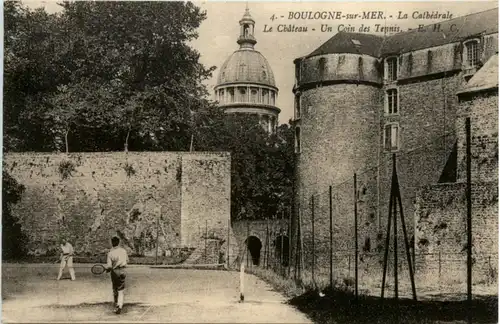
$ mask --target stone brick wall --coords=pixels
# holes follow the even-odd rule
[[[327,193],[330,185],[334,185],[335,225],[334,234],[337,250],[346,250],[352,245],[353,221],[353,173],[375,166],[379,154],[377,145],[380,121],[379,110],[381,98],[379,88],[365,85],[339,84],[311,89],[302,94],[303,113],[300,122],[302,138],[302,151],[298,157],[297,188],[303,244],[306,263],[310,263],[312,258],[312,218],[311,195],[317,195],[315,203],[315,247],[317,259],[325,257],[328,248],[329,224],[328,198]],[[377,193],[373,173],[365,175],[363,182],[372,189],[364,192],[365,203],[361,209],[368,219],[373,211],[373,195]]]
[[[429,186],[421,190],[417,196],[415,216],[416,220],[415,236],[416,240],[416,274],[420,280],[427,281],[436,279],[436,274],[451,278],[458,283],[466,283],[466,251],[467,245],[465,183],[454,183]],[[472,218],[473,256],[475,260],[473,271],[473,279],[475,283],[487,281],[491,275],[491,271],[497,272],[498,248],[498,187],[496,182],[476,184],[472,185]]]
[[[462,85],[463,77],[459,74],[454,74],[450,76],[438,79],[419,79],[411,83],[404,83],[398,86],[400,104],[399,109],[399,114],[394,116],[384,116],[380,124],[381,130],[386,123],[395,122],[399,123],[400,131],[399,137],[400,148],[396,153],[396,163],[404,213],[409,239],[413,235],[414,227],[414,205],[417,190],[422,186],[438,183],[445,165],[449,158],[456,140],[455,129],[455,123],[458,106],[456,92]],[[382,153],[379,162],[379,199],[378,210],[380,221],[378,237],[385,236],[388,211],[393,164],[392,163],[392,153],[383,150],[382,136],[379,140]],[[403,248],[403,239],[399,240],[401,251]],[[377,240],[378,246],[383,242]],[[402,233],[400,227],[399,229],[400,236]]]
[[[214,218],[209,224],[209,231],[222,235],[227,232],[227,225],[229,218],[230,171],[228,166],[230,162],[228,153],[131,152],[126,153],[73,153],[68,155],[44,153],[8,153],[4,155],[4,168],[27,188],[21,200],[13,209],[30,240],[29,249],[31,254],[47,254],[56,253],[59,239],[64,235],[72,242],[78,254],[94,254],[102,252],[109,248],[109,237],[117,234],[132,255],[154,255],[156,251],[156,239],[158,235],[159,251],[185,246],[196,247],[192,238],[199,235],[199,223],[205,223],[205,219]],[[196,167],[192,165],[211,162],[212,168]],[[64,170],[72,170],[67,177],[63,177]],[[200,183],[195,179],[202,179],[210,183]]]
[[[300,84],[323,81],[342,80],[354,80],[367,81],[377,83],[381,83],[381,77],[378,68],[379,64],[377,58],[366,55],[346,54],[330,54],[326,55],[320,55],[308,58],[302,61],[301,66],[301,77]],[[324,60],[324,71],[320,71],[320,60]],[[362,62],[360,66],[360,59]]]
[[[227,236],[227,229],[230,225],[228,215],[230,215],[230,195],[231,185],[230,181],[231,163],[229,155],[214,156],[209,154],[197,156],[185,155],[182,156],[182,188],[181,195],[183,203],[181,207],[181,244],[188,246],[194,245],[207,234],[213,238],[223,238]]]
[[[456,124],[458,140],[458,181],[465,181],[466,177],[466,136],[465,123],[466,117],[471,117],[471,170],[473,182],[490,181],[498,182],[498,89],[488,92],[462,98],[459,114]]]

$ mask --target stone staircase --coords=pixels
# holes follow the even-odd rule
[[[205,248],[205,240],[201,239],[198,243],[196,248],[193,252],[182,264],[219,264],[219,254],[221,250],[220,247],[220,240],[216,239],[207,239]]]
[[[188,265],[197,265],[203,264],[208,265],[223,264],[225,268],[227,264],[227,256],[228,250],[227,241],[223,241],[219,239],[207,239],[205,244],[205,238],[200,238],[197,243],[195,249],[187,259],[181,264]],[[231,228],[229,243],[229,259],[230,269],[236,260],[238,256],[239,247]]]

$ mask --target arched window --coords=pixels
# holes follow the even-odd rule
[[[249,33],[249,27],[246,23],[244,26],[244,37],[248,37]]]
[[[242,102],[246,102],[247,100],[247,96],[246,89],[244,88],[239,88],[239,100],[237,101]]]
[[[251,96],[250,96],[252,104],[253,103],[258,103],[258,89],[254,88],[252,88],[251,91]]]
[[[224,89],[221,89],[219,92],[219,102],[222,103],[224,102]]]
[[[262,92],[262,103],[267,104],[269,104],[269,93],[267,89],[263,89]]]
[[[262,71],[262,80],[266,80],[267,76],[266,71]]]

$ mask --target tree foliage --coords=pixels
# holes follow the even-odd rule
[[[126,141],[133,150],[188,150],[191,124],[191,113],[207,105],[206,90],[202,82],[211,76],[213,68],[205,68],[199,61],[199,53],[189,46],[189,42],[198,36],[196,31],[206,15],[190,2],[82,2],[62,2],[63,11],[57,14],[47,14],[43,9],[29,10],[17,2],[5,2],[5,95],[4,99],[6,150],[35,150],[40,151],[69,149],[75,151],[122,150]],[[63,142],[67,134],[69,143]]]
[[[19,201],[25,188],[14,179],[4,168],[2,178],[2,259],[15,259],[24,256],[26,251],[25,246],[26,242],[26,238],[23,233],[20,225],[17,220],[12,214],[11,208]]]
[[[275,134],[268,134],[257,120],[247,115],[225,115],[216,109],[197,115],[198,126],[194,135],[194,149],[202,151],[229,151],[231,155],[231,213],[233,219],[260,219],[275,216],[283,212],[287,213],[292,203],[293,194],[292,194],[295,158],[293,144],[293,131],[291,126],[286,124],[279,126]]]

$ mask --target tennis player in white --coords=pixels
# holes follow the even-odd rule
[[[73,246],[66,240],[68,239],[63,239],[61,244],[60,247],[62,251],[60,257],[60,266],[58,275],[57,280],[60,280],[62,276],[64,268],[67,266],[68,267],[72,282],[73,281],[75,280],[75,272],[73,266],[73,259],[74,251]]]

